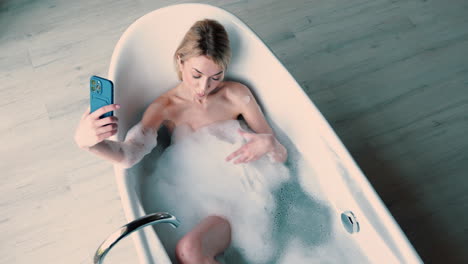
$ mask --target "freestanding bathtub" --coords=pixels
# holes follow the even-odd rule
[[[287,144],[290,159],[296,160],[296,178],[303,192],[319,201],[324,201],[321,211],[326,216],[321,224],[311,218],[300,220],[302,226],[313,230],[316,226],[325,227],[345,243],[339,251],[346,258],[347,250],[353,250],[347,263],[355,263],[352,254],[361,254],[371,263],[423,263],[379,197],[327,122],[299,85],[273,53],[251,29],[234,15],[222,9],[204,4],[178,4],[156,10],[140,18],[128,28],[117,43],[110,64],[109,77],[115,84],[115,101],[123,107],[115,113],[119,118],[119,133],[110,139],[122,141],[130,127],[140,120],[145,109],[151,102],[165,91],[175,86],[178,82],[172,61],[172,55],[185,33],[195,21],[205,18],[215,19],[225,26],[230,38],[233,56],[225,79],[242,82],[252,90],[280,141]],[[150,176],[152,164],[168,141],[162,136],[158,141],[158,146],[138,164],[128,170],[115,165],[115,173],[124,211],[129,222],[158,210],[145,195],[148,191],[144,186],[145,178]],[[167,252],[154,228],[148,227],[132,234],[141,263],[171,263],[171,252]],[[290,259],[282,262],[297,263],[302,261]],[[318,247],[321,243],[320,239],[314,242]],[[321,262],[311,259],[305,263]],[[346,243],[355,245],[347,249]],[[335,254],[333,250],[323,254]]]

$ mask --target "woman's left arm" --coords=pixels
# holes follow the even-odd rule
[[[266,154],[272,160],[276,162],[285,162],[287,158],[287,150],[276,138],[272,129],[266,120],[255,98],[248,87],[237,82],[230,90],[229,96],[234,103],[240,113],[244,118],[251,129],[257,133],[251,133],[241,130],[239,132],[248,142],[227,157],[226,160],[229,161],[236,157],[238,157],[234,162],[235,164],[242,163],[246,163],[257,160]]]

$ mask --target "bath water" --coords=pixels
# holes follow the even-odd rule
[[[187,126],[178,126],[172,136],[172,144],[166,148],[156,161],[145,159],[145,162],[154,162],[142,186],[142,202],[147,213],[166,211],[174,215],[182,222],[176,230],[167,225],[159,225],[154,227],[172,261],[176,263],[174,254],[176,243],[201,220],[207,216],[213,214],[224,216],[230,221],[232,229],[232,239],[230,247],[216,259],[221,263],[279,263],[368,263],[367,258],[341,225],[338,216],[330,209],[314,174],[320,171],[304,161],[292,145],[280,140],[288,150],[288,161],[284,164],[271,162],[266,156],[254,162],[236,165],[225,161],[226,157],[247,142],[236,132],[239,127],[249,130],[244,123],[234,119],[210,124],[194,132]]]

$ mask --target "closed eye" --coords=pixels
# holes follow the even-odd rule
[[[197,79],[201,78],[201,76],[193,76],[193,78]],[[220,78],[211,78],[216,81],[220,80]]]
[[[192,69],[199,73],[200,74],[204,74],[197,69],[192,67]],[[213,75],[214,76],[219,75],[224,72],[222,71],[224,70],[221,70],[221,71]],[[194,78],[198,79],[202,76],[193,76]],[[218,80],[221,78],[212,78],[212,79],[217,81]]]

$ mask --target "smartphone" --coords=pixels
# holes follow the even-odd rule
[[[114,103],[114,87],[112,81],[98,76],[93,75],[90,79],[90,103],[91,113],[104,106],[109,105]],[[106,117],[113,116],[113,110],[104,114],[99,117],[101,119]]]

